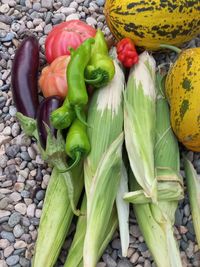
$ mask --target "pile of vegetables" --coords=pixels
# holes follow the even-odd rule
[[[197,98],[199,81],[198,76],[198,66],[199,48],[182,51],[168,73],[163,73],[162,68],[157,66],[153,56],[146,50],[138,53],[135,45],[151,48],[153,44],[141,34],[134,33],[141,38],[129,39],[133,35],[124,36],[124,32],[117,33],[114,23],[120,19],[113,19],[112,14],[123,15],[124,10],[119,14],[117,6],[110,11],[111,1],[107,1],[106,8],[108,24],[120,40],[110,51],[103,33],[100,29],[96,30],[84,22],[76,20],[61,23],[53,28],[46,39],[45,52],[48,64],[39,72],[39,46],[36,37],[30,36],[23,40],[16,52],[12,68],[12,89],[13,99],[18,111],[16,115],[21,124],[23,131],[37,142],[42,157],[53,169],[47,189],[32,263],[32,267],[52,267],[56,262],[63,244],[68,234],[73,217],[77,218],[75,234],[66,258],[65,267],[95,267],[117,228],[119,228],[122,252],[123,257],[127,256],[129,244],[129,202],[133,205],[134,212],[141,231],[158,267],[182,267],[179,249],[173,231],[174,219],[179,200],[184,198],[184,183],[180,173],[180,156],[178,140],[189,149],[200,152],[200,112]],[[184,155],[188,190],[197,239],[200,243],[200,211],[198,196],[200,189],[198,178],[193,166]],[[141,4],[148,5],[142,2],[124,1],[130,10]],[[199,11],[194,4],[189,15],[191,19]],[[178,36],[172,43],[181,43],[188,39]],[[200,31],[198,22],[189,38]],[[160,44],[159,46],[179,50],[168,45]],[[192,123],[192,127],[187,130],[187,123]],[[166,33],[164,41],[172,35]],[[170,11],[164,6],[162,12]],[[152,15],[158,11],[154,9]]]

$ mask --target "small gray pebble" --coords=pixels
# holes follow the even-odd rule
[[[47,12],[46,15],[45,19],[45,23],[46,25],[50,23],[51,21],[51,17],[52,19],[53,13],[51,12]]]
[[[30,261],[27,259],[23,257],[20,257],[20,258],[19,262],[22,267],[30,267]]]
[[[30,196],[30,192],[26,190],[22,190],[24,191],[21,191],[21,196],[24,198],[28,198]]]
[[[68,7],[69,6],[71,1],[69,0],[62,0],[62,2],[63,6]]]
[[[187,224],[187,228],[189,232],[193,235],[195,235],[194,227],[192,221],[189,221]]]
[[[121,247],[121,243],[120,239],[115,239],[111,242],[113,243],[111,244],[113,249],[120,249]]]
[[[182,225],[183,215],[183,210],[177,209],[175,215],[175,225],[179,226]]]
[[[26,249],[27,248],[19,248],[21,249],[17,249],[12,253],[15,255],[19,255],[23,253]]]
[[[45,191],[43,190],[39,190],[36,194],[36,199],[40,201],[44,199],[45,193]]]
[[[133,265],[126,259],[122,259],[121,261],[120,259],[117,265],[117,267],[132,267]]]
[[[9,256],[6,260],[6,263],[10,266],[12,266],[18,263],[19,261],[19,256],[17,255],[11,255],[13,256]]]
[[[3,42],[7,42],[12,41],[15,36],[14,32],[11,32],[7,33],[8,34],[4,37],[0,38],[0,41]]]
[[[23,160],[30,161],[31,159],[27,151],[23,151],[21,154],[21,157]]]
[[[41,9],[41,4],[38,2],[34,3],[33,4],[33,8],[32,6],[33,10],[38,11]]]
[[[186,204],[184,207],[184,213],[186,217],[189,217],[190,215],[190,209],[189,204]]]
[[[183,251],[185,251],[188,247],[188,243],[183,240],[180,241],[180,246]]]
[[[14,158],[20,150],[20,149],[19,145],[11,145],[13,146],[9,146],[6,150],[6,155],[12,158]]]
[[[3,225],[2,223],[2,229],[5,231],[10,233],[10,231],[11,233],[13,229],[11,229],[13,228],[9,226],[8,223],[4,223]]]
[[[15,225],[15,226],[13,230],[14,236],[17,238],[21,237],[21,236],[24,232],[24,230],[20,224],[19,224]]]
[[[2,231],[1,233],[1,237],[4,239],[6,239],[10,242],[12,242],[10,243],[14,242],[15,238],[13,234],[13,233],[8,232],[6,231]]]
[[[5,209],[8,205],[9,201],[9,199],[5,197],[6,198],[1,199],[0,202],[0,208],[1,210]],[[11,183],[11,185],[12,185],[12,184]]]
[[[6,222],[8,222],[9,218],[10,217],[2,217],[4,218],[0,218],[0,225]]]
[[[138,247],[138,249],[140,252],[144,252],[148,250],[147,245],[144,243],[140,243]]]
[[[42,0],[41,2],[41,6],[45,8],[50,9],[53,7],[53,0]]]
[[[8,223],[10,227],[13,227],[19,223],[21,219],[21,214],[17,212],[13,212],[15,213],[11,214],[10,219],[9,217]]]
[[[30,222],[28,218],[26,217],[22,217],[22,221],[21,219],[22,223],[22,225],[27,227],[30,226]]]
[[[37,218],[33,217],[35,218],[30,218],[30,223],[35,226],[38,226],[40,221],[39,218]]]
[[[11,106],[9,108],[9,113],[11,116],[15,116],[17,111],[16,108],[17,107]]]
[[[109,254],[104,254],[102,257],[107,266],[108,267],[116,267],[117,265],[117,264],[112,258]]]
[[[101,7],[102,6],[104,6],[105,2],[105,0],[96,0],[97,5]]]
[[[24,241],[28,244],[30,244],[32,241],[31,235],[26,233],[27,234],[24,234],[19,238]]]
[[[5,154],[4,154],[0,156],[0,167],[5,168],[7,164],[8,158]]]
[[[192,240],[190,241],[195,242],[195,235],[192,234],[188,231],[186,234],[187,240]]]

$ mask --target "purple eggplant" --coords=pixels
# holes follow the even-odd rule
[[[38,81],[39,59],[39,44],[37,38],[34,36],[30,36],[24,39],[16,51],[12,66],[11,78],[12,90],[12,94],[14,102],[18,112],[20,112],[24,115],[32,118],[36,118],[36,114],[39,103],[38,90]]]
[[[51,134],[55,136],[56,134],[56,129],[51,125],[50,120],[50,115],[52,111],[60,107],[61,106],[63,101],[61,97],[57,96],[52,96],[45,98],[40,104],[37,111],[37,127],[39,135],[39,140],[41,145],[45,150],[46,145],[47,135],[46,126],[44,125],[47,125],[50,129]]]

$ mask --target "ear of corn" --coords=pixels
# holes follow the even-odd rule
[[[68,253],[67,258],[65,262],[64,267],[77,267],[82,263],[81,267],[82,265],[83,267],[83,246],[86,229],[86,195],[85,195],[82,201],[81,208],[81,216],[79,216],[78,221],[76,226],[76,230],[75,234],[73,238],[73,241],[71,245]]]
[[[86,230],[86,216],[79,216],[77,225],[76,226],[76,231],[74,236],[73,241],[70,247],[64,267],[83,267],[83,249],[84,241]],[[101,246],[99,249],[98,255],[98,259],[100,258],[108,245],[108,244],[112,238],[116,230],[118,225],[117,212],[115,207],[114,207],[111,214],[108,225],[106,229],[105,235],[101,235]],[[85,196],[82,203],[81,208],[81,212],[82,214],[86,213],[86,196]]]
[[[198,246],[200,249],[200,177],[197,173],[194,167],[190,161],[185,157],[184,160],[184,165],[186,180],[187,188],[191,210],[194,227],[195,232],[197,241],[198,242]]]
[[[109,85],[95,92],[90,104],[88,114],[88,124],[92,126],[92,127],[88,129],[88,133],[91,145],[91,150],[84,163],[84,168],[85,184],[87,199],[87,224],[83,254],[84,267],[95,267],[98,259],[99,250],[102,245],[102,236],[104,236],[109,224],[109,219],[112,212],[121,176],[122,156],[123,130],[123,111],[122,100],[124,85],[124,74],[116,62],[115,62],[115,76]]]
[[[161,91],[157,89],[156,114],[156,131],[154,157],[155,166],[156,170],[155,175],[159,189],[159,184],[162,184],[163,189],[166,186],[165,190],[174,186],[180,186],[180,196],[173,200],[172,196],[168,199],[159,200],[159,197],[157,203],[151,203],[147,204],[146,200],[143,204],[133,204],[135,214],[141,231],[147,244],[158,267],[181,267],[182,265],[177,243],[174,237],[173,228],[175,212],[178,205],[178,201],[183,195],[182,179],[179,173],[179,154],[178,143],[171,129],[168,104]],[[139,185],[134,180],[134,178],[130,178],[132,190],[138,190]],[[161,78],[159,74],[157,74],[157,88],[162,90]],[[172,194],[171,189],[169,194]]]
[[[157,198],[156,185],[156,181],[154,173],[154,161],[153,159],[155,135],[155,119],[156,115],[155,102],[156,95],[155,88],[155,66],[156,68],[155,60],[147,52],[143,52],[139,57],[139,62],[131,70],[129,75],[127,87],[124,96],[124,120],[125,142],[130,164],[132,170],[138,182],[144,191],[144,194],[155,202]]]
[[[32,266],[35,267],[45,267],[43,266],[53,267],[57,260],[58,256],[67,234],[74,214],[72,210],[68,194],[68,190],[66,185],[65,180],[71,175],[74,180],[74,183],[76,183],[76,191],[74,195],[74,200],[75,204],[77,204],[83,188],[82,164],[73,170],[72,174],[68,173],[60,174],[54,166],[52,173],[47,189],[44,202],[42,215],[40,221],[34,256]]]

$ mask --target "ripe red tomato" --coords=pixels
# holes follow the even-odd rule
[[[45,97],[57,95],[63,98],[67,95],[67,86],[66,71],[68,64],[70,60],[70,56],[69,55],[65,55],[57,58],[49,65],[43,68],[39,79],[39,85],[43,94]]]
[[[56,58],[62,55],[69,55],[70,53],[69,49],[70,47],[76,49],[82,42],[91,37],[94,37],[96,33],[96,30],[91,26],[80,20],[71,20],[69,21],[63,22],[53,27],[51,31],[48,35],[45,42],[45,53],[48,63],[50,63]]]

